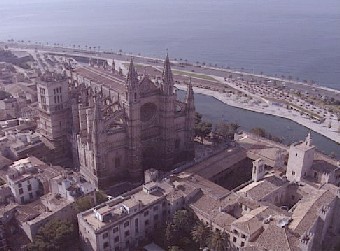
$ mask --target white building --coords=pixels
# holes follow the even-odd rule
[[[163,223],[177,210],[183,207],[187,202],[191,198],[200,191],[194,184],[167,179],[162,181],[156,182],[152,181],[121,196],[113,199],[85,212],[78,214],[79,229],[83,245],[84,250],[116,250],[135,250],[136,246]]]
[[[6,176],[7,178],[7,182],[9,185],[17,203],[22,204],[32,201],[39,197],[41,195],[39,183],[39,179],[33,174],[38,172],[37,168],[27,159],[23,159],[15,162],[10,168],[9,172]]]
[[[78,198],[82,196],[90,193],[95,191],[96,187],[92,184],[84,179],[85,178],[78,173],[76,173],[70,172],[70,173],[57,176],[50,181],[51,189],[51,193],[56,195],[60,195],[61,197],[66,199],[70,201],[74,201]]]
[[[19,160],[14,162],[9,168],[6,175],[7,182],[10,187],[13,194],[16,202],[20,204],[24,204],[35,200],[44,194],[50,191],[49,181],[60,174],[60,167],[50,167],[45,163],[34,157],[27,157],[29,158]]]

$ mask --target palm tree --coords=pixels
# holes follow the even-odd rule
[[[191,233],[194,241],[199,244],[200,248],[202,248],[206,245],[208,236],[208,229],[204,224],[200,222],[195,226],[194,227]]]
[[[226,233],[221,233],[218,231],[214,232],[213,232],[210,238],[210,248],[215,251],[225,251],[229,249],[230,245],[228,237]]]

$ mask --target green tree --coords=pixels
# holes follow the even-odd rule
[[[177,246],[171,246],[169,249],[169,251],[183,251],[183,249],[182,249]]]
[[[195,114],[195,125],[200,123],[201,121],[202,123],[202,114],[201,114],[197,112]]]
[[[229,249],[230,245],[228,236],[226,233],[222,233],[218,231],[214,232],[213,232],[210,237],[210,248],[215,251],[225,251]]]
[[[191,234],[193,225],[194,227],[198,221],[197,217],[192,211],[186,210],[178,210],[174,215],[172,220],[168,223],[165,232],[165,236],[167,245],[170,249],[170,247],[176,246],[185,250],[198,250],[198,245],[192,240],[192,236]]]
[[[266,131],[262,128],[253,128],[252,130],[251,128],[251,133],[252,133],[260,137],[266,137]]]
[[[209,228],[207,228],[202,222],[198,222],[194,227],[191,232],[193,240],[197,243],[199,244],[200,248],[203,248],[207,243],[209,235]]]
[[[95,203],[93,195],[87,195],[82,197],[76,200],[75,207],[78,212],[82,212],[87,210],[106,201],[107,200],[107,196],[104,192],[100,191],[96,191],[96,203]]]
[[[209,122],[203,121],[202,118],[202,114],[196,112],[195,117],[195,129],[194,127],[195,132],[195,136],[199,137],[201,138],[201,142],[203,145],[203,139],[211,133],[212,129],[212,124]]]
[[[195,124],[195,129],[194,127],[195,132],[195,136],[196,136],[200,137],[202,145],[203,143],[203,139],[209,135],[211,133],[212,129],[212,124],[209,122],[203,121],[196,125]]]
[[[216,131],[217,135],[218,135],[224,139],[224,140],[233,138],[234,133],[236,133],[238,128],[239,128],[239,125],[235,123],[222,123],[224,122],[220,123],[216,126]]]
[[[53,251],[57,251],[65,249],[67,250],[69,247],[73,246],[75,241],[78,237],[77,228],[75,224],[66,221],[56,220],[52,220],[38,230],[38,232],[32,243],[28,245],[28,251],[47,251],[45,250]]]

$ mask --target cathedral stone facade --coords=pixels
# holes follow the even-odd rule
[[[70,70],[69,97],[69,116],[64,116],[72,120],[65,124],[70,124],[69,133],[69,140],[72,147],[74,165],[80,166],[80,172],[90,181],[98,187],[106,187],[116,180],[127,177],[137,180],[142,180],[144,170],[151,168],[167,170],[178,162],[194,158],[194,121],[195,117],[194,96],[191,83],[188,83],[188,90],[186,100],[181,103],[177,98],[169,59],[167,55],[164,65],[162,76],[151,79],[148,75],[138,75],[131,59],[127,76],[123,76],[121,71],[116,72],[114,60],[111,67],[106,63],[96,64],[90,59],[90,65]]]

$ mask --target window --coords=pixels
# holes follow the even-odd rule
[[[236,242],[237,238],[236,240],[236,237],[233,237],[233,242]]]
[[[159,218],[158,214],[154,215],[154,220],[158,220]]]
[[[19,190],[19,194],[23,194],[23,188],[20,188]]]
[[[124,223],[124,227],[128,227],[129,225],[129,221],[127,221]]]
[[[109,247],[109,242],[104,242],[103,246],[104,248],[104,249]]]
[[[245,243],[243,242],[241,242],[241,247],[244,247]]]
[[[149,225],[149,220],[146,220],[145,222],[145,226]]]
[[[245,238],[246,236],[243,234],[241,234],[241,238]]]
[[[114,239],[115,244],[116,243],[119,242],[119,236],[116,236]]]
[[[103,239],[108,238],[109,234],[107,232],[103,234]]]
[[[158,206],[154,206],[153,209],[155,211],[159,210],[158,209]]]
[[[130,235],[129,231],[125,231],[125,237],[128,237]]]
[[[21,202],[22,203],[26,202],[25,201],[23,195],[21,198],[20,196]]]
[[[33,199],[33,193],[29,193],[30,200],[31,199]]]
[[[295,175],[295,171],[292,171],[292,175]]]
[[[31,191],[32,189],[32,187],[30,183],[27,187],[28,191]]]
[[[112,231],[114,233],[118,232],[118,227],[114,227]]]
[[[19,182],[18,187],[21,188],[22,186],[21,182],[20,184]]]
[[[144,217],[148,216],[149,215],[149,211],[145,211],[144,213]]]

